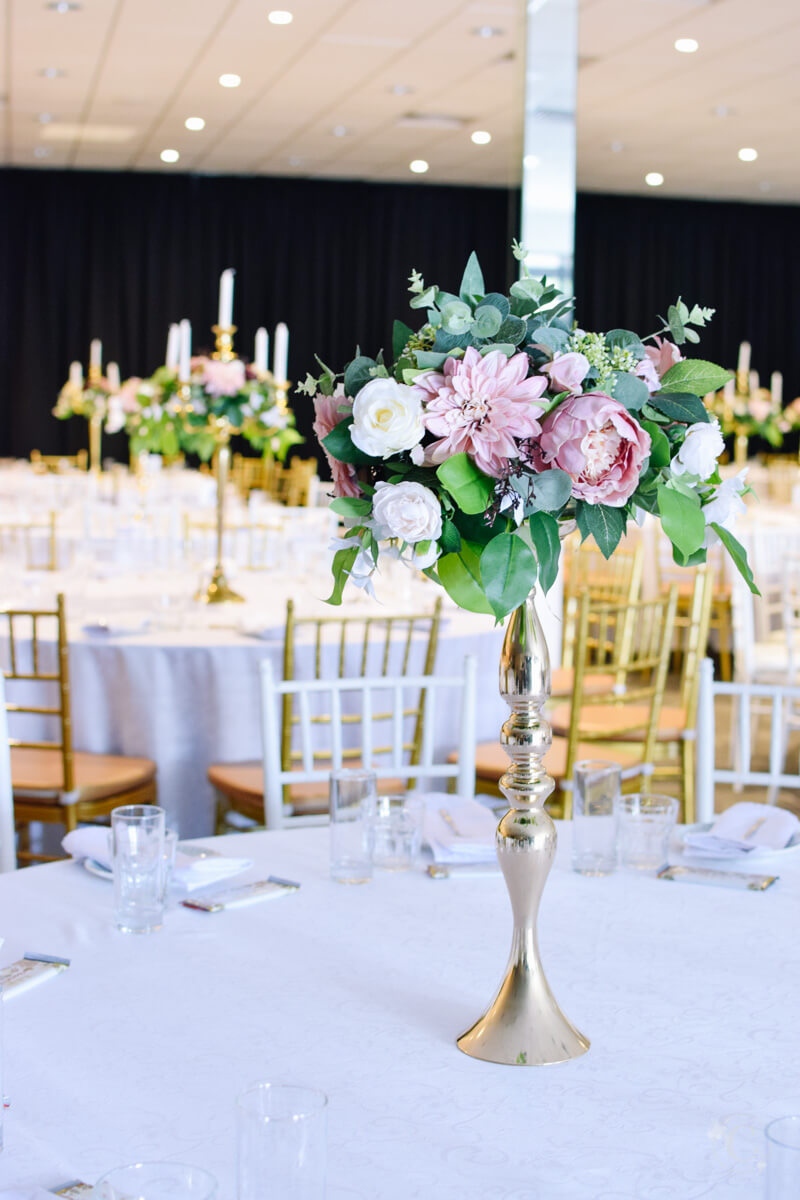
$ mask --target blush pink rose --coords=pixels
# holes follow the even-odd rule
[[[762,423],[766,421],[772,412],[772,408],[771,401],[761,396],[756,395],[751,397],[748,402],[748,412],[756,422]]]
[[[622,507],[637,488],[644,461],[650,453],[651,440],[649,435],[618,401],[603,393],[594,392],[568,398],[542,420],[542,433],[534,453],[534,466],[541,471],[553,466],[566,471],[573,480],[572,496],[593,504]]]
[[[552,362],[541,367],[542,373],[549,376],[549,390],[555,393],[566,391],[572,393],[578,392],[583,381],[589,370],[590,366],[588,359],[580,352],[569,352],[557,355]]]
[[[655,345],[646,347],[646,357],[652,362],[659,379],[676,363],[683,360],[683,356],[677,346],[671,342],[657,337],[654,339]]]
[[[212,396],[234,396],[242,390],[245,384],[245,366],[243,362],[237,359],[226,363],[211,359],[204,359],[203,364],[203,371],[201,381],[206,391]]]
[[[349,416],[352,409],[352,401],[344,396],[343,388],[340,384],[332,397],[318,393],[313,400],[315,415],[313,429],[323,449],[331,471],[335,497],[359,497],[361,493],[357,478],[357,472],[354,465],[341,462],[331,456],[322,443],[323,439],[340,423]]]

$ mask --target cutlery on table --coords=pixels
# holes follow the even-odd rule
[[[442,807],[439,810],[439,814],[455,836],[460,838],[464,836],[460,831],[450,812],[446,808]]]

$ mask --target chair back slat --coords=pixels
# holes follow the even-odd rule
[[[4,674],[0,670],[0,873],[16,869],[16,841],[13,802],[13,790],[11,774],[8,727],[5,700],[5,683]]]

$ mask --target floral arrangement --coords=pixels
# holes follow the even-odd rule
[[[774,409],[770,389],[758,388],[755,392],[745,395],[722,391],[713,393],[707,399],[709,409],[718,419],[723,436],[741,435],[761,438],[777,449],[782,445],[785,433],[792,427],[792,414],[785,418],[781,410]]]
[[[107,417],[110,396],[114,390],[107,377],[100,375],[90,382],[72,377],[64,384],[59,393],[56,405],[53,410],[53,415],[62,420],[79,415],[88,421],[98,415],[103,419]]]
[[[257,370],[239,359],[224,362],[205,356],[192,357],[188,400],[182,393],[177,371],[169,367],[160,367],[149,380],[129,379],[110,401],[114,414],[115,428],[125,427],[130,437],[133,453],[148,451],[172,456],[182,450],[195,453],[205,461],[211,457],[218,442],[213,422],[224,419],[230,426],[231,432],[240,433],[259,451],[269,451],[282,462],[291,446],[304,440],[294,426],[294,414],[278,406],[275,383],[270,373]]]
[[[335,509],[348,529],[334,553],[331,603],[340,604],[347,579],[369,589],[383,549],[438,581],[460,607],[502,618],[522,603],[538,579],[546,592],[557,575],[561,529],[573,523],[610,558],[630,520],[655,514],[672,543],[675,562],[688,566],[704,562],[709,545],[721,541],[752,589],[756,590],[744,550],[729,529],[746,489],[744,474],[722,483],[716,462],[724,446],[718,422],[707,410],[701,397],[725,384],[730,374],[712,362],[684,358],[680,346],[695,341],[714,311],[677,301],[657,331],[643,339],[631,331],[587,332],[575,323],[572,301],[545,279],[532,278],[525,268],[508,295],[487,291],[476,255],[471,254],[457,295],[426,283],[415,270],[410,277],[411,308],[425,317],[417,329],[395,321],[391,364],[381,352],[374,358],[358,353],[339,374],[317,359],[322,373],[308,376],[299,389],[314,398],[315,430],[331,466]],[[514,242],[515,257],[524,264],[525,249]]]

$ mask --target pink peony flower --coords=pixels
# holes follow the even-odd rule
[[[582,354],[578,352],[570,352],[556,355],[553,361],[541,367],[541,371],[549,376],[549,390],[555,393],[565,392],[577,393],[590,367],[588,359]]]
[[[542,420],[542,434],[534,451],[534,464],[539,471],[556,466],[567,472],[573,480],[572,496],[592,503],[615,507],[623,506],[636,489],[644,460],[650,452],[651,437],[617,400],[597,391],[568,398]]]
[[[211,358],[203,360],[201,381],[207,392],[214,396],[234,396],[243,389],[245,382],[245,367],[243,362],[237,359],[226,363]]]
[[[757,422],[762,423],[766,421],[772,412],[772,406],[770,400],[757,395],[751,396],[748,402],[748,411],[750,416]]]
[[[653,364],[659,378],[663,376],[670,368],[678,362],[683,360],[683,356],[677,346],[672,342],[655,337],[655,345],[646,347],[646,356]]]
[[[492,351],[483,358],[475,347],[468,347],[462,360],[447,358],[442,373],[431,372],[416,378],[414,388],[423,401],[423,419],[426,429],[440,439],[425,448],[425,461],[436,465],[459,452],[466,452],[486,474],[499,479],[507,472],[508,460],[519,456],[517,440],[538,436],[541,428],[538,419],[542,410],[532,403],[546,391],[547,381],[542,375],[527,378],[530,363],[526,354],[521,352],[508,359],[502,351]]]
[[[313,400],[315,415],[313,426],[314,432],[320,442],[343,420],[347,417],[352,409],[352,400],[345,397],[342,386],[338,385],[333,396],[328,396],[318,393]],[[338,497],[359,497],[361,493],[357,478],[357,472],[354,465],[341,462],[331,456],[323,445],[323,449],[332,474],[334,494]]]
[[[661,385],[659,375],[655,365],[651,358],[647,357],[641,360],[633,371],[633,374],[643,380],[647,386],[651,394],[659,390]]]

